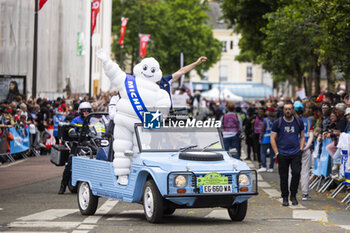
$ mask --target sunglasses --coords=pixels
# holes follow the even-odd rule
[[[90,110],[80,110],[83,112],[90,112]]]

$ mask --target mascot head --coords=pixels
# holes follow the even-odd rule
[[[147,80],[149,80],[153,82],[158,82],[162,77],[162,72],[160,69],[159,62],[152,57],[150,58],[146,58],[144,59],[138,64],[133,68],[133,70],[135,77],[141,77]]]

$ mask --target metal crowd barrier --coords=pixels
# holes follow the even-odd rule
[[[309,188],[315,190],[320,193],[327,191],[332,184],[337,183],[337,187],[334,189],[330,195],[333,199],[340,193],[348,187],[350,187],[350,183],[348,177],[350,168],[345,167],[350,165],[345,163],[350,159],[350,151],[342,151],[342,162],[340,166],[343,166],[344,170],[344,177],[332,178],[330,175],[331,172],[332,158],[326,150],[326,146],[330,143],[330,139],[325,139],[322,143],[322,148],[320,153],[317,153],[317,157],[314,157],[314,168],[312,171],[312,175],[309,181]],[[350,208],[350,193],[348,193],[342,200],[341,202],[349,206],[346,208]]]

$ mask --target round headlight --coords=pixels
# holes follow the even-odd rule
[[[177,175],[175,178],[175,186],[178,187],[185,187],[187,184],[187,177],[183,175]]]
[[[241,174],[240,176],[239,174],[239,186],[246,186],[250,184],[249,176],[245,174]]]

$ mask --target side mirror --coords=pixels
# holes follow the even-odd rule
[[[229,150],[228,153],[230,157],[232,157],[237,154],[237,149],[235,148],[233,148]]]

